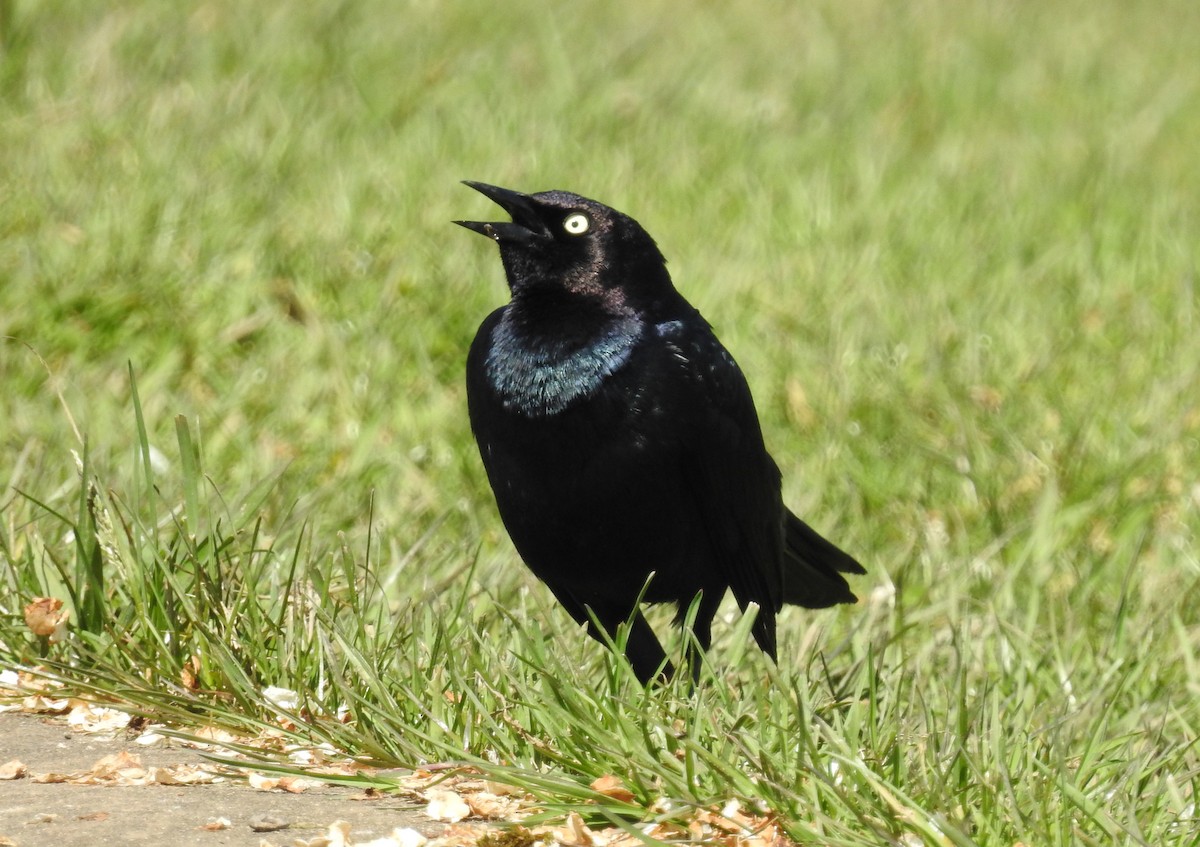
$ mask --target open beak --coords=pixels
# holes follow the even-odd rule
[[[503,208],[512,218],[511,222],[454,221],[454,223],[493,239],[499,243],[505,241],[527,241],[534,237],[551,235],[540,216],[536,202],[526,194],[479,182],[464,180],[464,184],[480,192]]]

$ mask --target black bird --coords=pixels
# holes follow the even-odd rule
[[[743,610],[752,602],[760,607],[752,630],[760,649],[776,659],[776,616],[785,602],[815,609],[856,600],[841,573],[865,574],[863,567],[790,512],[781,501],[781,473],[766,450],[750,391],[742,372],[701,315],[674,288],[657,245],[635,220],[598,202],[561,190],[527,194],[471,181],[465,182],[509,213],[512,222],[455,221],[498,242],[512,300],[484,320],[469,350],[466,378],[470,421],[503,521],[521,557],[575,619],[601,641],[616,634],[617,625],[631,619],[625,653],[642,683],[673,671],[658,640],[638,608],[638,601],[677,603],[679,623],[700,594],[692,631],[700,648],[710,647],[712,621],[727,588]]]

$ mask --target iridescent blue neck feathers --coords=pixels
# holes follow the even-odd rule
[[[628,360],[643,331],[642,322],[631,316],[616,317],[585,344],[568,348],[552,339],[534,340],[519,331],[509,314],[495,325],[486,361],[486,375],[506,408],[529,417],[547,417],[561,412],[577,400],[591,395],[601,386],[606,378],[620,369]]]

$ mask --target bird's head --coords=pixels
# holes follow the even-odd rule
[[[651,237],[634,219],[600,203],[566,191],[550,191],[528,194],[473,181],[464,182],[501,206],[512,218],[511,222],[456,221],[458,224],[493,239],[498,244],[513,299],[555,291],[635,308],[673,289],[665,269],[665,261]]]

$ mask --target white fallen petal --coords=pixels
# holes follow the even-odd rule
[[[424,814],[432,819],[443,822],[456,823],[470,815],[470,808],[456,792],[444,789],[431,789],[425,793],[429,801]]]
[[[258,790],[270,791],[276,789],[279,785],[279,777],[269,777],[261,773],[253,772],[248,775],[248,784],[252,787]]]
[[[352,847],[421,847],[429,840],[414,830],[407,828],[403,829],[395,829],[391,834],[364,842],[355,841]]]
[[[266,700],[279,708],[287,710],[295,710],[299,704],[299,695],[295,691],[281,687],[269,686],[263,691],[263,695]]]
[[[413,829],[407,828],[395,828],[390,836],[397,847],[422,847],[428,840],[425,836]]]
[[[351,824],[343,820],[337,820],[330,825],[327,835],[329,842],[329,847],[349,847],[352,843],[350,840]]]

